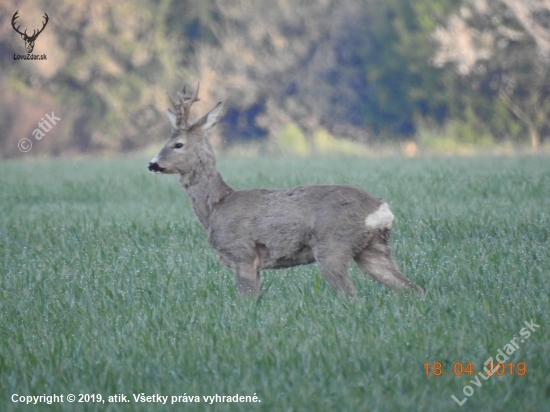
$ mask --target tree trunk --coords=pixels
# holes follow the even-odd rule
[[[540,143],[540,135],[536,127],[532,125],[529,125],[529,129],[531,141],[531,148],[536,151],[539,147]]]
[[[499,93],[499,96],[508,108],[516,115],[518,119],[524,122],[527,126],[529,130],[531,141],[531,148],[534,150],[538,150],[540,143],[540,135],[535,123],[537,122],[531,120],[528,114],[522,110],[519,106],[514,103],[510,97],[506,93],[501,90]]]

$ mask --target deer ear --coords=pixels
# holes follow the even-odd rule
[[[177,116],[169,109],[167,109],[167,115],[174,129],[175,127],[176,129]]]
[[[201,128],[203,133],[207,134],[206,133],[213,128],[217,121],[223,107],[222,102],[219,102],[212,110],[196,122],[192,127],[195,128]]]

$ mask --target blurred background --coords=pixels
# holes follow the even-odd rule
[[[550,0],[155,0],[83,1],[74,0],[0,0],[0,158],[86,154],[100,155],[138,153],[167,139],[170,127],[164,113],[168,105],[167,90],[174,94],[184,83],[192,89],[201,81],[200,101],[194,115],[203,115],[219,100],[225,101],[224,117],[211,141],[220,151],[240,147],[259,154],[282,150],[300,154],[329,153],[361,153],[389,146],[414,156],[421,149],[459,151],[464,148],[528,148],[542,151],[549,133]],[[43,26],[45,12],[50,19],[36,40],[33,54],[47,56],[46,60],[32,61],[16,60],[14,56],[27,54],[24,41],[11,25],[15,11],[20,11],[16,25],[30,34]],[[39,141],[33,133],[44,116],[53,112],[60,120]],[[32,141],[32,151],[24,153],[17,146],[22,137]]]

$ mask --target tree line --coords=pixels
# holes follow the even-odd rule
[[[166,137],[168,124],[163,116],[168,103],[166,91],[180,89],[184,81],[192,87],[200,79],[203,109],[219,100],[225,101],[225,113],[221,126],[224,145],[253,140],[268,140],[291,124],[308,136],[319,130],[363,142],[412,140],[429,130],[470,143],[487,140],[522,142],[537,148],[549,133],[548,106],[550,47],[550,0],[268,0],[99,0],[89,3],[72,0],[6,1],[0,4],[0,100],[0,152],[3,157],[20,155],[16,141],[30,134],[45,113],[54,112],[61,118],[53,137],[42,139],[37,150],[54,155],[64,153],[129,151]],[[43,13],[49,16],[48,25],[36,40],[35,53],[47,54],[47,61],[16,61],[13,56],[26,53],[23,42],[11,23],[16,10],[22,30],[41,26]]]

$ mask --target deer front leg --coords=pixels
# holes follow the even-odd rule
[[[250,263],[237,265],[235,272],[237,277],[239,292],[243,295],[253,295],[257,296],[260,294],[261,280],[261,270],[263,258],[268,252],[264,244],[256,244],[251,254],[252,260]]]
[[[248,265],[244,265],[240,266],[236,269],[236,274],[238,285],[239,293],[242,295],[253,295],[258,296],[260,292],[261,282],[261,276],[260,271],[255,268],[253,264]]]

